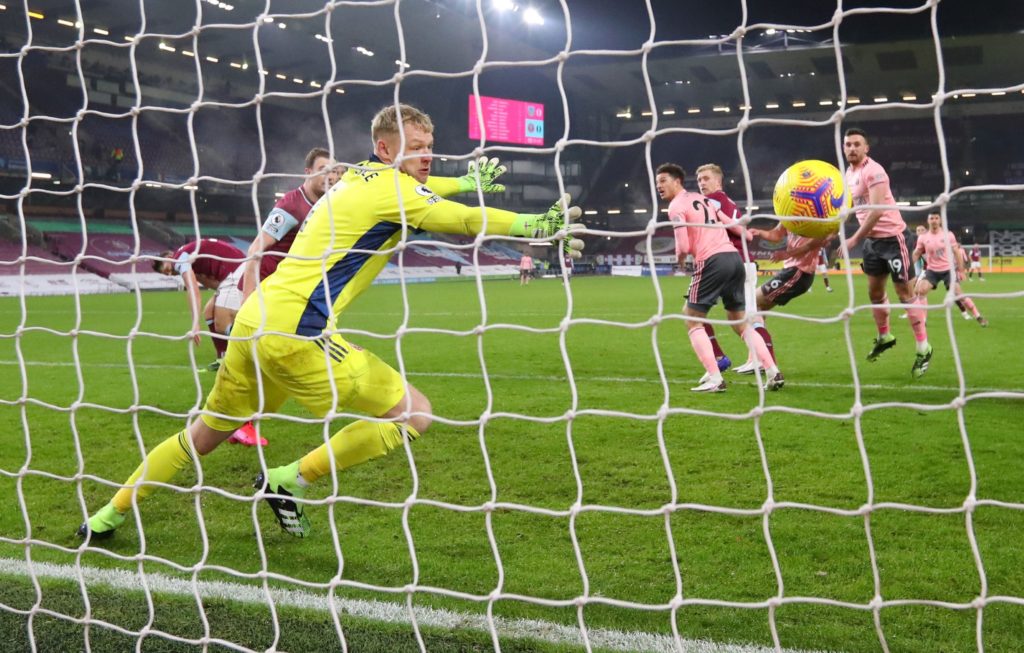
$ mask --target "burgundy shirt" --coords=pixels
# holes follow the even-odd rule
[[[171,257],[174,261],[174,268],[180,275],[191,269],[195,275],[206,275],[214,278],[219,282],[223,282],[243,261],[245,254],[235,247],[225,242],[212,238],[205,238],[198,241],[193,241],[177,249]]]

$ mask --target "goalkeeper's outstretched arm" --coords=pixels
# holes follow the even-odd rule
[[[561,234],[564,251],[574,258],[579,258],[583,245],[582,241],[570,235],[584,229],[583,225],[573,223],[582,213],[579,207],[569,206],[572,198],[566,195],[543,214],[522,214],[501,209],[482,207],[470,207],[459,203],[446,201],[426,204],[426,209],[418,216],[409,214],[408,220],[417,227],[426,231],[467,235],[484,234],[523,237],[540,240],[550,239]]]

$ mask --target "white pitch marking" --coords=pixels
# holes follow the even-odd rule
[[[654,376],[645,377],[585,376],[577,374],[574,377],[576,383],[596,382],[622,384],[631,383],[660,385],[660,381]],[[509,374],[492,373],[488,375],[490,379],[519,381],[523,380],[563,382],[568,381],[566,377],[557,375]],[[426,377],[482,379],[483,374],[467,372],[423,372],[407,371],[408,377]],[[787,378],[786,383],[787,387],[853,389],[853,383],[812,383],[793,381]],[[944,386],[913,384],[909,383],[897,387],[902,391],[947,391],[959,393],[959,386]],[[967,393],[990,392],[1001,392],[1024,393],[1024,388],[977,387],[968,385]],[[191,366],[183,365],[134,363],[135,369],[171,369],[192,370]],[[26,361],[27,367],[74,367],[74,362],[58,361]],[[127,363],[98,363],[82,362],[82,368],[109,368],[124,369],[128,367]],[[879,384],[861,383],[860,388],[870,390],[891,390],[897,386],[890,384]],[[669,381],[669,385],[691,385],[690,380]],[[17,366],[19,362],[10,360],[0,360],[0,365]],[[198,373],[205,374],[205,370],[199,369]]]
[[[139,591],[141,581],[137,572],[36,562],[30,565],[24,560],[0,558],[0,574],[23,577],[50,578],[78,583],[79,572],[86,585],[102,585],[118,590]],[[223,581],[192,581],[154,573],[146,575],[145,581],[151,592],[266,605],[267,599],[263,587]],[[583,646],[579,628],[556,623],[532,619],[517,619],[495,616],[493,620],[499,636],[505,638],[539,640],[554,644]],[[658,634],[597,629],[588,629],[591,647],[622,651],[640,651],[656,653],[677,653],[680,649],[672,637]],[[343,619],[348,615],[373,621],[396,624],[411,625],[408,608],[402,604],[380,601],[335,598],[334,603]],[[415,606],[415,614],[418,625],[446,630],[463,629],[490,632],[486,616],[443,609]],[[331,608],[327,596],[306,591],[269,588],[275,605],[329,612]],[[753,645],[721,644],[705,640],[683,640],[679,642],[686,653],[771,653],[777,649]],[[782,653],[814,653],[795,649],[782,649]]]

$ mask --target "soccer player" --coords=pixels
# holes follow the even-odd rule
[[[729,319],[740,321],[732,327],[743,339],[767,371],[767,390],[777,390],[784,386],[784,380],[760,334],[746,322],[744,291],[746,272],[741,257],[727,237],[725,229],[702,226],[718,224],[727,225],[732,220],[701,194],[688,192],[683,188],[684,172],[680,166],[666,162],[656,169],[656,187],[660,198],[669,201],[669,219],[679,224],[674,229],[677,256],[681,259],[688,253],[692,253],[695,260],[695,271],[692,277],[683,314],[689,318],[705,318],[713,305],[721,298]],[[711,342],[700,321],[687,319],[689,338],[696,354],[706,371],[699,384],[690,390],[696,392],[724,392],[726,385],[714,356]]]
[[[824,246],[829,238],[811,238],[790,233],[781,223],[771,230],[749,229],[752,236],[775,242],[779,242],[788,235],[787,245],[785,249],[773,253],[772,260],[783,260],[783,268],[770,280],[759,287],[756,293],[758,311],[767,311],[777,306],[785,305],[791,300],[809,291],[812,285],[816,268],[820,270],[820,259],[825,250]]]
[[[718,209],[734,221],[738,215],[738,208],[723,190],[724,172],[718,164],[708,163],[697,168],[696,179],[700,192]],[[753,263],[754,259],[752,252],[744,246],[744,234],[741,226],[736,225],[726,230],[726,234],[735,248],[740,254],[744,262]],[[731,361],[721,348],[717,340],[713,326],[709,323],[705,323],[704,328],[711,342],[718,366],[720,371],[726,371],[731,365]],[[769,351],[774,355],[773,339],[760,318],[755,316],[753,327],[762,337]],[[742,374],[753,374],[756,366],[751,359],[734,370]]]
[[[915,274],[915,278],[919,279],[925,274],[926,257],[922,255],[922,256],[916,259],[914,266]],[[918,240],[927,232],[928,228],[924,225],[917,225],[915,228],[916,239],[915,237],[915,249]]]
[[[816,271],[822,275],[823,282],[828,293],[835,291],[830,285],[828,277],[828,268],[829,262],[827,249],[820,246],[816,258]]]
[[[528,285],[533,271],[533,258],[528,254],[524,253],[520,260],[519,267],[519,273],[520,285]]]
[[[327,149],[318,147],[309,151],[304,160],[306,178],[300,186],[286,193],[277,201],[264,222],[260,231],[246,252],[248,258],[243,273],[243,295],[246,299],[256,288],[259,282],[274,272],[282,259],[288,252],[295,237],[313,205],[339,180],[338,165],[332,159]]]
[[[350,170],[312,209],[288,256],[239,310],[228,352],[200,417],[156,446],[110,501],[78,528],[80,537],[105,538],[115,533],[134,503],[151,494],[157,483],[169,483],[181,469],[197,464],[255,412],[275,412],[291,396],[320,418],[341,411],[359,412],[375,419],[353,421],[298,461],[259,473],[254,484],[286,532],[302,538],[311,531],[302,500],[308,486],[322,477],[384,455],[425,433],[432,421],[430,401],[386,363],[368,351],[345,340],[336,330],[336,320],[384,268],[395,246],[411,229],[469,235],[484,233],[533,238],[563,237],[562,246],[578,253],[584,243],[565,235],[575,229],[566,223],[581,214],[579,207],[568,207],[568,195],[542,214],[520,214],[491,207],[471,207],[443,199],[442,194],[456,194],[461,186],[458,179],[439,179],[436,189],[426,185],[433,158],[433,125],[429,116],[408,105],[388,105],[372,120],[373,157]],[[473,180],[484,187],[498,168]]]
[[[846,185],[852,195],[854,206],[875,205],[882,208],[854,209],[860,228],[845,242],[849,251],[860,241],[864,241],[861,266],[868,279],[868,290],[878,334],[867,357],[868,362],[874,362],[883,352],[896,345],[896,338],[890,331],[888,300],[886,292],[886,278],[890,277],[900,301],[906,304],[917,304],[911,281],[911,263],[905,235],[906,225],[896,205],[890,186],[889,178],[883,167],[868,156],[870,146],[865,131],[853,127],[844,133],[844,154],[849,165],[845,173]],[[924,309],[913,307],[908,309],[908,319],[916,341],[916,356],[911,371],[912,379],[920,378],[927,370],[933,351],[928,342]]]
[[[201,296],[200,287],[215,290],[214,296],[203,306],[201,314],[212,334],[229,335],[235,315],[241,306],[242,298],[238,285],[241,274],[240,266],[245,256],[240,250],[226,242],[211,238],[191,242],[173,251],[169,250],[162,253],[160,259],[154,260],[153,267],[155,271],[168,276],[181,275],[185,287],[192,320],[193,340],[196,345],[200,344],[199,321]],[[227,339],[212,337],[217,357],[206,369],[217,371],[227,348]]]
[[[925,256],[922,256],[916,259],[914,263],[915,285],[925,275]],[[915,234],[914,245],[915,249],[918,241],[927,231],[927,227],[923,225],[917,225],[915,228]],[[909,315],[906,309],[899,315],[900,319],[908,319]]]
[[[287,253],[309,211],[318,199],[338,181],[338,166],[327,149],[317,147],[308,152],[304,161],[304,173],[306,177],[302,185],[288,192],[277,201],[246,253],[247,259],[242,271],[242,292],[243,300],[252,294],[259,282],[274,272],[282,259]],[[258,444],[266,446],[268,441],[257,434],[255,427],[248,422],[228,439],[229,443],[251,446]]]
[[[980,248],[975,244],[970,253],[970,265],[968,271],[968,280],[973,280],[973,275],[976,270],[980,281],[985,281],[982,271]]]
[[[954,234],[943,228],[941,214],[933,213],[928,216],[928,232],[919,238],[912,256],[915,262],[925,254],[927,262],[925,276],[917,280],[915,294],[921,304],[927,304],[927,295],[942,282],[947,291],[952,287],[955,295],[962,294],[959,282],[963,277],[964,269],[964,261],[961,249]],[[973,301],[968,297],[963,297],[960,301],[969,313],[983,327],[988,326],[988,322],[980,313]],[[948,253],[953,253],[955,264],[951,264]]]

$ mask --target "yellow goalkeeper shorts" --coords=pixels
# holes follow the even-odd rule
[[[353,412],[376,417],[382,415],[398,404],[405,395],[405,385],[400,374],[374,354],[346,341],[338,335],[311,340],[279,335],[264,335],[252,339],[256,329],[236,322],[231,333],[232,338],[204,408],[203,421],[212,428],[221,431],[231,431],[252,418],[252,414],[276,412],[287,398],[292,397],[318,417],[326,415],[329,410]]]

